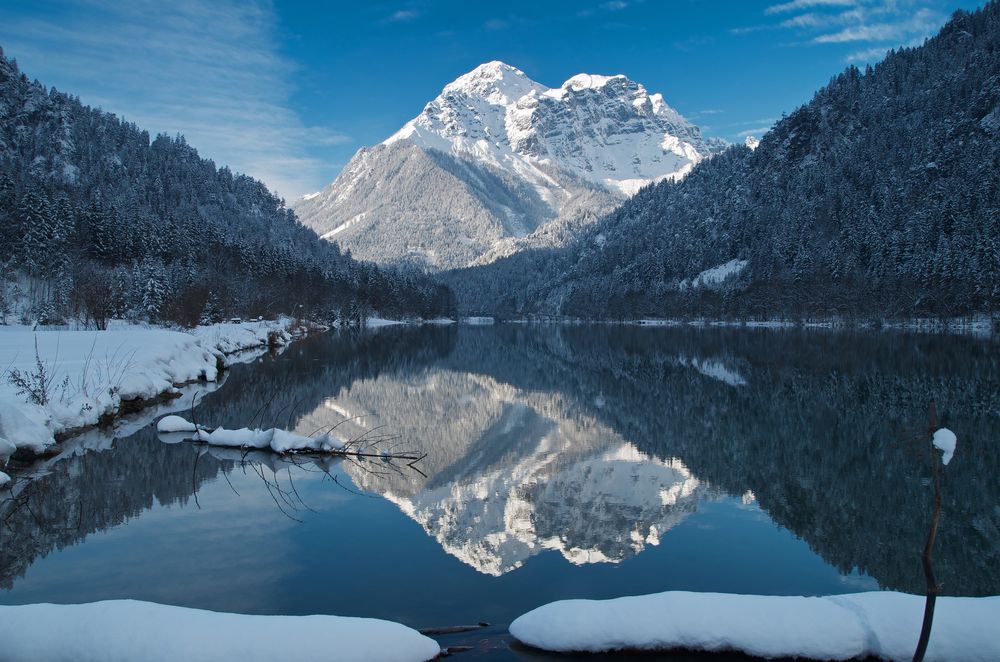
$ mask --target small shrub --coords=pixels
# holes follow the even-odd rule
[[[36,336],[35,341],[35,350],[36,366],[34,371],[23,373],[17,369],[12,369],[8,376],[8,381],[17,389],[17,394],[26,396],[28,402],[42,406],[46,405],[51,400],[52,387],[55,380],[55,374],[40,357]],[[67,389],[69,382],[68,375],[63,381],[62,386],[63,390]]]

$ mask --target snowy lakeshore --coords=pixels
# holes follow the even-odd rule
[[[925,597],[887,591],[816,597],[745,595],[674,591],[606,600],[565,600],[544,605],[512,621],[509,631],[520,643],[551,652],[671,651],[738,652],[765,658],[791,657],[818,660],[847,660],[871,657],[886,660],[910,660],[918,643],[925,604]],[[1000,659],[1000,637],[996,631],[1000,618],[1000,597],[974,598],[938,597],[926,660],[943,662],[958,660],[987,662]]]
[[[503,319],[501,323],[510,324],[607,325],[612,326],[720,328],[747,329],[808,329],[842,331],[882,332],[889,331],[930,334],[944,334],[988,337],[997,334],[998,324],[993,317],[984,314],[969,317],[945,318],[865,319],[852,319],[840,317],[814,317],[802,319],[775,318],[771,319],[734,319],[705,317],[685,318],[588,319],[559,316],[543,316]]]
[[[27,326],[0,326],[0,459],[5,460],[19,450],[42,454],[60,438],[101,423],[165,397],[172,397],[181,385],[196,381],[217,382],[220,370],[239,358],[230,356],[241,351],[289,343],[292,337],[291,320],[215,324],[184,331],[121,323],[106,330],[37,330]]]
[[[73,661],[130,662],[135,660],[200,662],[227,660],[273,662],[277,660],[337,660],[341,662],[376,660],[387,662],[423,662],[437,657],[441,649],[435,641],[406,626],[386,620],[323,615],[295,616],[244,615],[170,606],[134,600],[113,600],[77,605],[38,604],[0,607],[0,638],[3,642],[3,659],[13,661],[46,660],[50,662]]]

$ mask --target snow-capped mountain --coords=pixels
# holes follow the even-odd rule
[[[332,185],[295,203],[299,217],[325,237],[351,249],[356,256],[385,262],[414,257],[439,268],[461,267],[476,260],[505,239],[527,236],[551,222],[607,210],[651,181],[683,177],[699,162],[726,146],[722,141],[702,138],[701,132],[657,95],[624,76],[575,75],[557,88],[549,88],[530,79],[522,71],[501,62],[488,62],[452,82],[412,120],[378,146],[360,150]]]
[[[405,140],[517,173],[532,184],[547,203],[555,206],[566,192],[553,170],[562,170],[576,177],[630,195],[649,182],[685,174],[711,150],[698,129],[665,103],[661,94],[649,94],[645,88],[622,75],[610,76],[579,74],[566,81],[560,88],[550,89],[528,78],[523,72],[499,61],[482,65],[445,87],[441,95],[383,144]]]

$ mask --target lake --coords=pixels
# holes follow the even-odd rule
[[[535,659],[539,653],[511,648],[505,629],[513,618],[541,604],[564,598],[604,598],[669,590],[806,595],[889,589],[922,594],[926,588],[920,557],[931,516],[932,495],[928,405],[934,400],[941,423],[958,435],[959,451],[942,473],[943,508],[934,567],[945,595],[1000,595],[1000,354],[995,340],[953,336],[796,330],[501,325],[493,327],[393,327],[367,332],[319,335],[294,343],[283,352],[234,366],[221,387],[189,388],[174,409],[192,406],[199,423],[237,428],[252,423],[310,433],[336,425],[343,436],[381,439],[379,447],[427,453],[414,467],[372,459],[281,461],[273,456],[160,440],[148,414],[122,423],[116,433],[92,431],[67,444],[63,455],[26,469],[36,475],[0,506],[0,603],[73,602],[129,598],[224,611],[267,614],[340,614],[391,619],[418,628],[490,623],[484,630],[437,638],[445,645],[475,645],[463,658]]]

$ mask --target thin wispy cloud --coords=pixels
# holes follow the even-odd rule
[[[764,30],[786,31],[794,35],[790,45],[857,44],[873,44],[867,47],[859,49],[846,58],[848,62],[867,61],[879,57],[891,48],[920,42],[935,31],[948,18],[942,8],[947,0],[792,0],[769,6],[764,11],[764,16],[772,19],[762,24],[732,28],[730,32],[737,35],[748,34]]]
[[[765,9],[765,14],[775,14],[784,13],[819,7],[849,7],[859,5],[859,0],[790,0],[792,1],[770,6]]]
[[[405,9],[401,10],[397,10],[385,18],[385,22],[393,23],[408,22],[415,20],[420,16],[420,12],[412,9]]]
[[[834,33],[819,35],[812,40],[816,43],[830,43],[886,41],[904,39],[919,33],[929,34],[942,24],[943,18],[931,10],[925,8],[918,11],[910,17],[904,20],[885,23],[863,24],[848,27]]]
[[[863,49],[850,53],[843,59],[847,63],[866,63],[881,60],[892,47],[881,46],[874,47]],[[896,47],[915,47],[921,45],[925,38],[921,37],[905,43],[897,45]]]
[[[120,115],[153,133],[183,134],[201,155],[258,178],[289,199],[327,184],[332,167],[311,149],[349,143],[349,137],[330,129],[306,126],[291,106],[289,80],[296,66],[279,54],[275,16],[271,4],[200,0],[178,0],[167,4],[154,0],[133,0],[125,4],[112,0],[66,0],[67,10],[57,23],[43,19],[0,15],[0,37],[9,55],[17,58],[28,73],[80,96],[82,101]]]
[[[737,126],[744,126],[753,124],[764,125],[772,125],[777,122],[782,118],[778,117],[766,117],[758,119],[746,121],[738,123],[737,122]]]
[[[743,138],[750,136],[760,137],[771,129],[781,118],[779,117],[765,117],[761,118],[727,124],[719,127],[725,134]]]
[[[798,15],[782,21],[777,27],[782,28],[816,28],[827,27],[842,22],[842,15],[834,15],[815,13],[808,13]]]
[[[591,7],[582,9],[576,12],[577,18],[587,18],[600,15],[604,13],[611,13],[620,12],[634,5],[641,4],[642,0],[610,0]]]
[[[698,119],[699,118],[722,114],[726,111],[719,109],[702,109],[688,115],[686,117],[690,120]],[[702,127],[703,129],[706,127]]]
[[[760,137],[767,133],[774,126],[773,125],[763,125],[753,128],[740,131],[734,134],[742,138],[750,136]]]
[[[487,30],[494,31],[499,30],[503,30],[510,27],[510,23],[507,19],[494,18],[486,20],[483,24],[483,27]]]
[[[887,53],[888,49],[882,46],[878,46],[853,52],[847,55],[843,60],[847,63],[869,62],[880,59]]]

